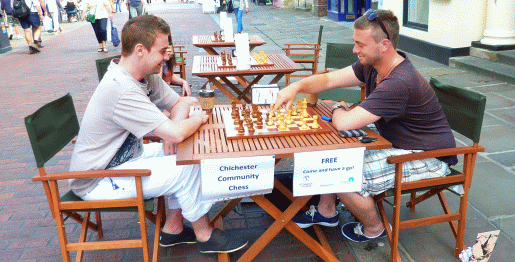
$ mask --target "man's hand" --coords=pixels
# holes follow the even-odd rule
[[[182,86],[182,95],[186,97],[187,96],[191,96],[192,92],[191,88],[189,84],[186,80],[184,80]]]
[[[246,8],[246,13],[250,12],[249,11],[249,8]]]
[[[198,117],[202,120],[202,124],[206,123],[209,117],[205,111],[201,110],[196,110],[198,111],[190,111],[190,117]]]
[[[292,83],[287,87],[283,89],[278,92],[276,102],[275,100],[274,108],[271,110],[274,111],[278,110],[283,104],[286,104],[286,109],[290,109],[296,97],[297,93],[297,87],[296,83]]]

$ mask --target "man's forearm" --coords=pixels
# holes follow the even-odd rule
[[[185,101],[181,98],[179,98],[179,101],[169,110],[170,112],[170,118],[172,121],[176,121],[185,119],[189,117],[190,111],[190,105]]]

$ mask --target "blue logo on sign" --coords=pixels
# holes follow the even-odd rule
[[[350,177],[349,180],[349,182],[354,182],[354,178],[352,177]]]

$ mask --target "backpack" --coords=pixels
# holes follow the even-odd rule
[[[30,14],[30,9],[26,4],[24,0],[14,0],[13,3],[13,12],[12,16],[15,18],[25,18],[29,16]]]

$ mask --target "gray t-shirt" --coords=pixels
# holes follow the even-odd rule
[[[366,84],[366,99],[358,105],[371,113],[381,117],[375,124],[381,135],[392,143],[393,147],[408,150],[432,150],[456,147],[455,140],[452,132],[434,91],[426,80],[415,69],[404,52],[397,52],[406,59],[396,66],[388,76],[376,85],[377,72],[372,66],[364,65],[358,61],[352,65],[355,74],[358,79]],[[450,165],[454,165],[458,162],[456,156],[439,158]]]
[[[70,164],[70,171],[104,170],[131,133],[137,140],[130,153],[131,157],[139,156],[142,152],[142,137],[155,129],[169,119],[162,113],[162,109],[171,109],[178,101],[179,95],[175,92],[156,74],[147,77],[140,83],[113,60],[99,85],[92,96],[82,119],[81,126]],[[77,179],[69,181],[71,188],[78,196],[83,196],[94,188],[100,179]]]

